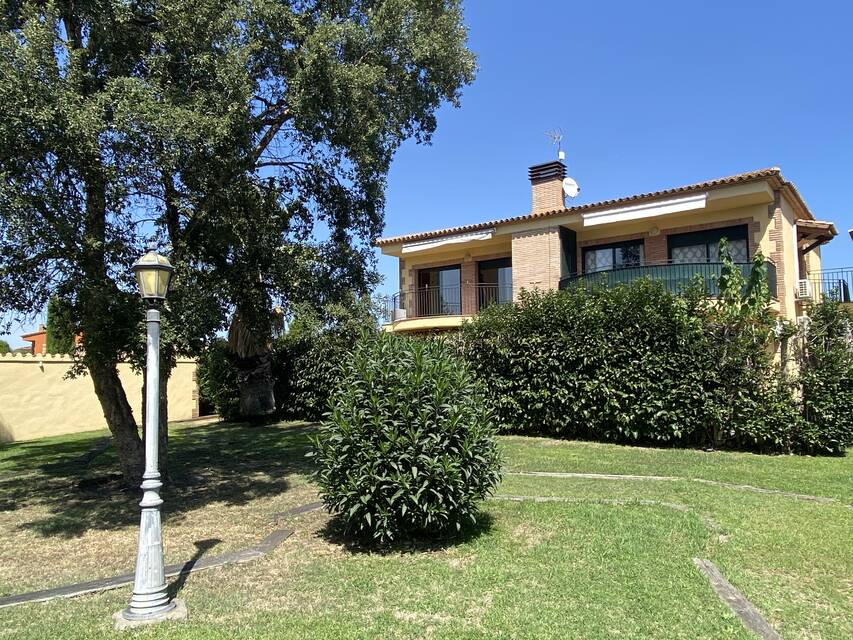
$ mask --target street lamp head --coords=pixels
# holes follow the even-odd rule
[[[141,296],[145,301],[155,302],[164,300],[168,293],[174,269],[168,259],[152,249],[144,255],[138,259],[131,269],[135,275]]]

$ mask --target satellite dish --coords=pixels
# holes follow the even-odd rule
[[[564,192],[568,197],[573,198],[577,196],[580,190],[580,188],[577,183],[574,179],[570,177],[566,177],[562,183],[562,187]]]

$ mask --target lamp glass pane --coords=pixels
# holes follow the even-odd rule
[[[137,272],[137,279],[140,285],[141,294],[143,298],[155,297],[157,294],[157,280],[158,282],[157,270],[153,269],[144,269]]]
[[[158,284],[157,295],[161,298],[165,298],[168,291],[168,287],[170,279],[170,272],[164,269],[165,270],[158,270]]]

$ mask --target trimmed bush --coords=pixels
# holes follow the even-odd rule
[[[478,505],[500,481],[500,463],[491,414],[482,401],[483,392],[466,366],[443,342],[416,340],[389,334],[366,335],[341,367],[342,383],[314,444],[313,454],[319,466],[315,476],[323,500],[330,512],[338,514],[349,535],[362,540],[383,543],[429,534],[452,534],[477,521]]]
[[[849,312],[836,302],[828,300],[819,304],[812,305],[808,312],[809,320],[799,355],[804,421],[797,443],[798,448],[811,453],[841,453],[853,440],[853,321]]]
[[[494,306],[463,328],[463,353],[487,387],[501,427],[505,432],[618,441],[688,441],[698,437],[705,426],[705,397],[701,368],[695,366],[695,349],[702,341],[702,325],[688,313],[687,301],[667,293],[659,282],[641,280],[611,289],[577,287],[563,292],[523,293],[518,306]]]
[[[505,432],[634,443],[658,443],[747,449],[771,452],[839,449],[851,442],[849,408],[844,419],[840,405],[847,401],[843,385],[850,391],[848,361],[843,358],[840,337],[830,347],[811,350],[814,374],[806,366],[803,387],[808,409],[804,420],[797,398],[798,378],[788,375],[774,360],[777,338],[791,333],[789,326],[777,323],[770,310],[763,260],[759,255],[748,279],[730,262],[725,244],[720,249],[725,264],[717,284],[719,295],[712,301],[697,282],[679,295],[668,293],[661,282],[641,279],[611,288],[579,286],[553,293],[523,292],[518,305],[493,306],[462,328],[459,350],[485,386],[500,429]],[[843,327],[833,325],[832,336],[843,335]]]

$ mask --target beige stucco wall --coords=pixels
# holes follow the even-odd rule
[[[106,428],[106,423],[90,378],[86,375],[69,380],[65,376],[73,361],[67,356],[56,355],[34,356],[26,354],[0,355],[0,442],[23,440]],[[169,420],[189,419],[198,415],[198,397],[195,378],[196,362],[184,360],[178,362],[170,377],[168,388]],[[142,376],[133,372],[128,364],[119,364],[119,374],[137,420],[141,420],[141,403]]]

